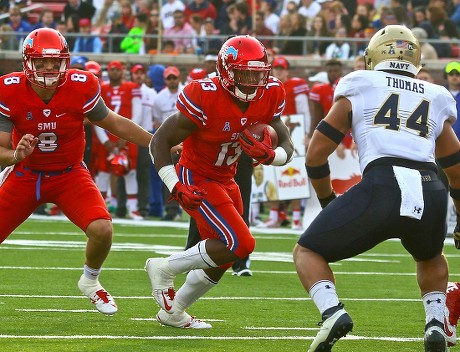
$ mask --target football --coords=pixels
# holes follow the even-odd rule
[[[271,138],[272,146],[273,149],[277,147],[278,145],[278,137],[276,132],[274,128],[267,124],[258,122],[260,123],[258,123],[254,124],[247,127],[246,130],[250,132],[253,136],[255,139],[259,141],[263,139],[263,135],[265,127],[266,129],[267,127]]]

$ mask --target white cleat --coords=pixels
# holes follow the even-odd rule
[[[98,311],[102,313],[107,315],[111,315],[115,314],[118,310],[117,306],[113,298],[101,285],[98,280],[91,280],[87,278],[83,274],[78,282],[78,286],[81,292],[91,300],[91,303],[93,303]]]
[[[163,325],[179,328],[202,329],[209,329],[213,326],[201,320],[199,320],[185,312],[180,313],[176,314],[171,314],[167,312],[162,309],[161,308],[156,317],[157,321]]]
[[[167,258],[148,258],[146,262],[145,269],[150,279],[152,287],[152,294],[155,300],[162,310],[169,314],[173,313],[173,301],[175,296],[174,283],[174,276],[167,273],[160,268],[167,262]]]

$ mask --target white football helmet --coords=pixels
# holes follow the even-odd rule
[[[421,51],[419,42],[410,29],[401,25],[388,25],[375,33],[369,43],[364,55],[365,59],[366,69],[371,70],[392,70],[408,72],[414,75],[416,75],[421,67]]]

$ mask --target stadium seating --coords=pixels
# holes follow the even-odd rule
[[[40,13],[42,9],[46,7],[53,11],[53,13],[55,20],[61,19],[65,5],[67,4],[67,0],[42,0],[38,1],[36,0],[32,0],[30,4],[39,4],[44,6],[33,10],[28,13],[28,21],[33,24],[37,23],[39,20]]]

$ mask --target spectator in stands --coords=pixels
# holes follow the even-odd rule
[[[228,13],[228,7],[235,4],[235,0],[221,0],[221,4],[217,8],[217,17],[215,21],[215,27],[221,30],[221,34],[222,32],[222,28],[223,28],[228,25],[228,23],[230,20]]]
[[[88,1],[76,0],[68,0],[68,2],[65,6],[63,12],[66,20],[72,15],[77,15],[79,19],[86,18],[92,20],[93,17],[97,9]]]
[[[280,30],[278,34],[279,37],[288,37],[292,30],[292,16],[289,14],[285,14],[280,17]],[[287,41],[286,39],[276,38],[274,47],[275,53],[279,53],[282,49]],[[299,44],[299,42],[296,43]]]
[[[321,10],[321,6],[317,1],[311,0],[302,0],[301,5],[303,5],[299,8],[298,12],[306,18],[306,24],[307,32],[311,30],[314,18],[318,15]]]
[[[8,13],[9,12],[10,4],[10,0],[0,0],[0,14],[4,13]]]
[[[192,14],[190,17],[189,22],[192,27],[194,30],[193,47],[195,48],[195,52],[197,55],[201,55],[204,49],[204,42],[205,38],[204,27],[204,18],[203,18],[198,14]]]
[[[191,15],[195,14],[199,14],[201,18],[212,18],[214,21],[217,17],[217,12],[215,7],[211,1],[207,0],[192,0],[187,3],[184,12],[186,21],[190,21]]]
[[[121,43],[124,37],[120,36],[126,34],[130,31],[123,22],[121,18],[121,13],[116,12],[112,15],[111,20],[112,25],[110,29],[109,34],[120,35],[116,37],[109,37],[106,42],[104,46],[104,52],[120,53],[122,52],[121,47]]]
[[[457,28],[457,32],[459,32],[460,34],[460,0],[453,0],[452,2],[453,8],[449,18],[455,24]]]
[[[269,29],[273,34],[277,34],[279,32],[280,22],[280,17],[276,14],[276,10],[277,4],[276,0],[262,0],[260,6],[260,11],[263,12],[264,21],[265,27]],[[311,0],[304,0],[307,1],[313,1]],[[257,24],[257,18],[256,20],[256,26]]]
[[[327,23],[324,17],[320,15],[316,15],[313,20],[312,27],[307,33],[307,35],[316,38],[326,37],[330,37],[331,35],[328,28]],[[307,53],[317,57],[322,56],[325,54],[326,49],[331,42],[323,40],[316,39],[312,39],[307,42]]]
[[[24,19],[22,17],[19,7],[15,6],[10,8],[9,15],[10,19],[8,23],[14,32],[18,33],[17,38],[21,45],[22,41],[25,37],[27,35],[31,32],[32,28],[31,24]]]
[[[391,25],[398,24],[397,19],[394,13],[390,7],[382,6],[379,12],[379,18],[374,21],[373,22],[372,27],[378,30],[388,25]]]
[[[180,0],[167,0],[167,1],[161,8],[160,16],[163,27],[164,30],[171,29],[174,25],[174,19],[173,15],[174,11],[179,10],[184,11],[185,9],[185,4]]]
[[[247,2],[236,2],[235,5],[235,9],[238,22],[238,30],[239,34],[249,34],[252,28],[252,18],[250,14],[250,10],[249,6]]]
[[[215,27],[214,22],[214,20],[210,18],[206,18],[203,25],[204,31],[204,36],[203,40],[204,44],[202,53],[211,50],[219,50],[222,46],[223,41],[217,38],[213,38],[211,37],[219,34]]]
[[[76,53],[88,52],[86,53],[102,53],[102,46],[103,48],[102,42],[99,36],[91,35],[91,23],[90,19],[86,18],[79,19],[79,27],[80,35],[76,39],[73,51],[74,55]]]
[[[460,139],[460,79],[460,61],[451,61],[445,66],[444,71],[444,77],[448,83],[445,86],[455,99],[457,108],[457,119],[453,126],[454,131],[458,139]]]
[[[226,7],[226,11],[228,16],[228,21],[220,27],[220,34],[230,36],[239,34],[238,22],[238,18],[236,10],[236,5],[233,3]]]
[[[458,34],[456,26],[447,16],[446,12],[441,7],[437,6],[429,6],[427,9],[427,21],[423,22],[420,26],[421,28],[425,29],[428,35],[428,39],[439,39],[448,40],[458,38]],[[432,43],[433,47],[435,48],[439,58],[446,58],[451,57],[451,43]]]
[[[193,39],[195,32],[190,24],[185,19],[184,11],[180,10],[175,10],[173,14],[174,22],[174,26],[171,28],[164,31],[164,40],[170,40],[174,42],[175,50],[180,53],[194,53],[195,49],[193,46]]]
[[[133,9],[130,0],[122,0],[120,1],[121,19],[122,21],[127,28],[130,29],[134,26],[134,23],[136,18],[134,12],[133,14]]]
[[[154,9],[150,10],[149,25],[146,32],[147,35],[157,35],[159,34],[160,22],[160,18],[158,9]],[[153,54],[157,53],[158,47],[158,38],[150,37],[146,37],[144,41],[145,43],[145,49],[147,53]]]
[[[34,29],[43,28],[51,28],[56,29],[56,23],[54,20],[54,16],[53,11],[48,8],[43,8],[40,14],[39,20],[38,22],[34,27]]]
[[[423,67],[418,72],[416,76],[416,78],[422,80],[432,83],[436,83],[430,71],[427,69]]]
[[[15,51],[19,50],[19,42],[16,35],[12,35],[14,32],[10,25],[5,23],[5,24],[0,25],[0,49],[1,51],[6,50],[15,50]]]
[[[351,49],[349,42],[346,39],[347,35],[345,27],[341,27],[336,30],[335,36],[335,40],[327,46],[325,54],[325,58],[330,59],[347,59],[350,57]]]
[[[434,47],[429,43],[427,41],[428,35],[424,28],[416,27],[411,29],[415,37],[419,40],[421,51],[421,61],[423,65],[427,60],[437,60],[438,56],[436,51]]]
[[[145,13],[141,13],[136,15],[136,19],[133,26],[130,30],[127,35],[122,41],[120,45],[121,50],[126,53],[131,54],[145,54],[144,36],[147,30],[149,23],[149,18]]]
[[[412,14],[413,18],[412,19],[412,27],[416,27],[420,26],[420,24],[427,20],[426,15],[426,8],[423,6],[417,6],[419,7],[415,7]]]
[[[81,70],[86,70],[86,63],[88,62],[88,58],[85,56],[72,56],[70,63],[70,68],[80,69]]]
[[[251,35],[257,37],[262,44],[267,48],[269,48],[273,47],[274,41],[273,36],[274,38],[274,33],[268,28],[267,28],[265,23],[264,18],[265,13],[262,11],[257,11],[255,16],[255,26],[254,30],[250,32]],[[272,37],[270,38],[261,38],[263,37]]]
[[[69,51],[72,52],[74,47],[75,37],[72,37],[67,35],[68,31],[67,22],[63,20],[59,20],[56,24],[56,30],[60,33],[65,37],[69,47]]]
[[[291,30],[288,36],[291,37],[305,37],[307,33],[306,26],[306,20],[304,16],[298,13],[296,13],[291,15]],[[304,48],[305,40],[287,40],[284,45],[281,49],[280,53],[284,55],[304,55],[305,53]]]
[[[161,53],[166,54],[172,55],[176,55],[181,54],[176,50],[174,41],[172,40],[164,40],[162,44],[162,48]]]

